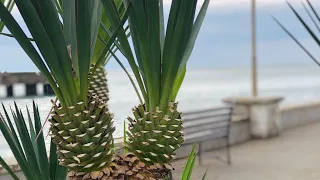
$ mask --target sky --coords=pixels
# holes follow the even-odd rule
[[[209,8],[188,64],[188,68],[213,68],[246,67],[250,66],[251,56],[251,39],[250,0],[211,0]],[[313,52],[316,57],[319,57],[319,48],[310,37],[295,17],[284,0],[257,0],[257,58],[259,67],[268,66],[301,65],[313,65],[313,62],[275,22],[270,16],[274,16],[280,21],[309,49]],[[16,72],[23,71],[28,72],[37,71],[37,69],[15,40],[11,38],[0,36],[0,48],[1,60],[0,71]],[[301,13],[303,17],[307,17],[300,0],[288,0]],[[119,65],[112,59],[107,65],[107,69],[120,69]],[[21,25],[23,22],[16,8],[12,13]],[[171,0],[164,0],[165,4],[165,13],[169,13],[170,4]],[[320,10],[320,2],[317,0],[311,0],[315,7]]]

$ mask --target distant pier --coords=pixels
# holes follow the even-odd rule
[[[51,95],[55,95],[51,87],[47,82],[44,77],[41,73],[30,72],[12,73],[4,72],[0,73],[0,98],[15,97],[37,96]]]

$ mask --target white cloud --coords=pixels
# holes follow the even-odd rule
[[[236,11],[245,11],[250,13],[250,11],[252,0],[210,0],[210,7],[209,5],[208,13],[213,14],[228,14],[232,13]],[[294,5],[298,5],[301,6],[301,1],[307,1],[305,0],[256,0],[256,5],[259,10],[266,9],[266,10],[270,10],[270,8],[279,7],[287,7],[286,2],[287,1]],[[167,9],[171,4],[172,0],[164,0],[164,5]],[[320,4],[320,0],[310,0],[313,5],[318,5]],[[201,7],[200,6],[204,0],[199,0],[198,3],[198,7]]]
[[[211,0],[210,4],[213,5],[222,6],[239,5],[250,4],[253,2],[250,0]],[[277,5],[284,4],[285,2],[285,0],[256,0],[257,7],[258,6],[273,5]],[[289,2],[296,3],[296,2],[300,2],[302,0],[289,0]]]
[[[224,6],[237,5],[235,6],[251,4],[251,0],[211,0],[210,3],[211,6]],[[286,1],[284,0],[256,0],[256,4],[259,6],[270,5],[277,5],[286,3]],[[302,1],[300,0],[288,0],[288,2],[295,3],[299,3]],[[172,0],[164,0],[164,4],[167,5],[171,4]],[[319,1],[311,0],[311,3],[316,4],[320,3]],[[203,0],[199,0],[198,4],[203,2]]]
[[[209,8],[207,13],[210,14],[229,14],[233,13],[237,11],[244,11],[250,13],[250,9],[252,0],[210,0],[210,3]],[[277,7],[281,7],[285,5],[286,5],[286,0],[256,0],[256,4],[258,8],[268,8],[276,6]],[[164,5],[168,10],[171,4],[172,0],[164,0]],[[299,4],[301,0],[287,0],[290,2],[294,4],[298,3],[299,1]],[[200,6],[204,0],[199,0],[198,3],[198,10]]]

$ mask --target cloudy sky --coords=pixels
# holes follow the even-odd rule
[[[210,6],[188,66],[190,68],[213,68],[242,67],[250,65],[251,42],[250,37],[250,0],[211,0]],[[313,42],[294,16],[286,4],[284,0],[257,0],[257,26],[258,56],[259,66],[308,65],[313,65],[311,61],[302,51],[278,26],[271,17],[273,15],[278,19],[296,35],[318,58],[320,53],[318,46]],[[0,36],[0,46],[1,60],[0,71],[8,71],[12,72],[21,71],[38,71],[35,67],[13,39]],[[306,15],[299,0],[289,0],[305,18]],[[120,67],[112,60],[107,66],[108,69],[117,69]],[[320,14],[320,3],[314,3],[319,0],[311,0]],[[170,0],[166,0],[165,11],[169,12]],[[24,23],[19,17],[16,9],[14,13],[19,22]]]

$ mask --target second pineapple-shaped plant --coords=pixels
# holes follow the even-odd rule
[[[109,14],[101,7],[100,6],[101,15],[100,20],[100,25],[98,31],[97,38],[92,58],[92,66],[91,70],[96,70],[91,72],[92,73],[90,81],[89,89],[93,91],[95,93],[102,99],[107,102],[108,102],[109,98],[109,91],[107,77],[107,73],[105,69],[106,64],[107,64],[112,57],[110,51],[113,51],[115,53],[118,49],[117,47],[114,43],[109,51],[104,51],[104,48],[106,44],[111,37],[112,35],[108,29],[110,29],[111,23],[109,20]],[[115,7],[118,9],[118,13],[122,16],[123,16],[125,12],[125,8],[123,2],[123,0],[114,0]],[[100,57],[104,57],[103,62],[95,69],[94,68],[95,64],[96,64]]]

